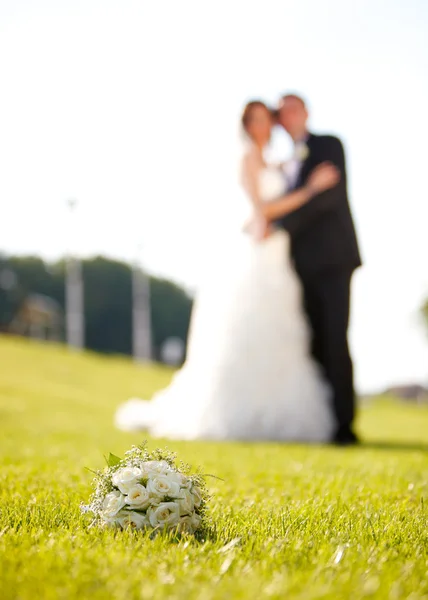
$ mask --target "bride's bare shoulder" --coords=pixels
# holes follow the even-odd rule
[[[257,147],[251,145],[245,149],[242,155],[241,162],[241,171],[246,174],[257,171],[264,166],[263,159],[262,155],[260,151]]]
[[[245,162],[255,162],[262,163],[263,159],[261,151],[254,145],[248,145],[244,150],[242,154],[242,161]]]

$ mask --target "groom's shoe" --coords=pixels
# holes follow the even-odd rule
[[[353,432],[351,428],[347,426],[348,427],[339,427],[336,432],[332,439],[332,443],[339,446],[346,446],[359,445],[360,441],[357,435]]]

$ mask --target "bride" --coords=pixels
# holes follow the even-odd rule
[[[151,401],[132,399],[118,407],[114,422],[119,429],[131,431],[146,430],[153,436],[176,439],[257,440],[271,440],[325,442],[331,438],[334,420],[330,413],[329,390],[310,354],[310,333],[303,310],[300,284],[289,257],[289,238],[285,231],[275,229],[274,220],[296,209],[321,192],[334,186],[338,180],[338,173],[332,165],[322,165],[315,170],[304,187],[287,193],[283,169],[265,162],[263,153],[269,142],[273,123],[271,114],[265,103],[254,101],[245,106],[241,123],[250,143],[242,161],[242,182],[252,206],[252,219],[240,241],[239,251],[227,256],[227,265],[219,266],[214,274],[210,273],[210,283],[202,288],[195,301],[190,327],[186,362],[167,388],[157,393]]]

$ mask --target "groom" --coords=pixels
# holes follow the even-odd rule
[[[307,127],[308,113],[304,100],[297,95],[289,94],[282,97],[277,115],[279,123],[292,138],[295,148],[294,158],[288,165],[287,179],[292,188],[297,188],[305,183],[311,171],[321,163],[327,161],[337,166],[340,171],[341,179],[337,186],[315,197],[305,205],[280,220],[279,224],[290,233],[292,256],[303,286],[305,309],[313,331],[312,344],[312,354],[322,368],[333,389],[333,407],[336,420],[336,428],[331,442],[342,445],[356,444],[358,440],[353,429],[355,410],[355,397],[353,381],[353,366],[349,351],[347,338],[350,304],[350,288],[352,273],[362,264],[348,200],[344,152],[340,140],[332,136],[320,136],[309,133]]]

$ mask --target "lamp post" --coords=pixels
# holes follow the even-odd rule
[[[72,348],[78,350],[83,349],[85,344],[84,337],[84,310],[82,270],[80,261],[76,255],[74,243],[76,238],[75,213],[77,202],[74,198],[67,199],[67,205],[70,211],[69,230],[69,249],[67,253],[66,264],[66,287],[65,291],[66,319],[66,334],[67,344]]]
[[[133,266],[132,279],[133,304],[132,309],[133,321],[132,325],[133,331],[133,352],[134,360],[138,362],[150,361],[152,356],[151,312],[150,311],[150,285],[149,278],[142,266],[142,262],[141,258],[143,245],[139,244],[137,248],[137,255]]]

